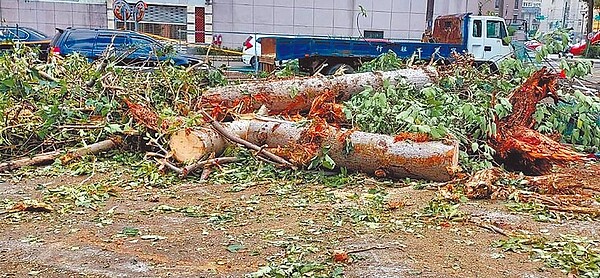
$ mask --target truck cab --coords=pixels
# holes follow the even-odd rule
[[[474,16],[470,14],[461,14],[459,15],[450,15],[438,17],[435,22],[433,37],[436,42],[443,43],[462,44],[465,50],[473,55],[475,59],[478,63],[485,63],[496,64],[502,60],[509,57],[514,52],[510,44],[504,19],[494,16]]]

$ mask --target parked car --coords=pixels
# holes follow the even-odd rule
[[[32,42],[37,41],[50,40],[49,36],[45,34],[32,28],[27,27],[15,26],[0,26],[0,41],[5,42],[9,41]]]
[[[79,53],[91,61],[99,59],[112,44],[115,53],[120,65],[129,66],[155,66],[157,62],[162,61],[171,60],[175,65],[186,66],[192,65],[201,61],[195,58],[177,52],[164,45],[160,42],[146,35],[131,31],[126,30],[94,29],[66,28],[68,29],[56,29],[58,31],[50,43],[50,54],[64,56],[75,53]]]
[[[50,42],[50,37],[43,33],[39,31],[32,28],[27,27],[15,26],[0,26],[0,51],[10,51],[14,46],[16,42],[31,46],[32,47],[38,47],[41,51],[40,55],[40,59],[46,60],[48,46]]]
[[[243,47],[242,62],[247,65],[254,67],[256,66],[256,63],[261,54],[261,44],[255,40],[258,39],[253,36],[249,36],[243,43]]]

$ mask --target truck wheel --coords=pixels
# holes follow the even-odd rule
[[[354,69],[350,66],[346,64],[340,63],[341,64],[337,64],[328,68],[326,72],[327,75],[344,74],[351,74],[355,73]]]
[[[256,56],[253,56],[250,61],[250,64],[252,68],[256,68],[257,58]]]

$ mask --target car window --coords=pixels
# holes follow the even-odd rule
[[[99,34],[96,40],[96,43],[95,47],[96,51],[103,51],[112,43],[115,49],[123,48],[127,43],[127,37],[123,35],[107,34]]]
[[[19,28],[13,28],[12,31],[14,35],[15,38],[19,40],[28,40],[30,36],[29,32],[26,31],[26,30]]]
[[[91,32],[71,32],[68,36],[64,44],[66,48],[74,50],[92,51],[93,49],[95,38],[95,33]]]
[[[0,39],[4,41],[9,40],[27,40],[29,36],[29,35],[25,30],[18,28],[20,29],[14,28],[4,28],[0,29]]]
[[[36,30],[32,29],[27,29],[27,31],[29,35],[29,39],[32,40],[43,40],[48,38],[48,36],[47,35],[40,32]]]
[[[135,48],[135,53],[141,55],[148,55],[155,51],[159,50],[160,46],[155,42],[151,40],[141,37],[137,36],[133,36],[131,39],[131,47]]]

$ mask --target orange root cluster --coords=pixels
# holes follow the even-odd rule
[[[508,169],[522,171],[528,174],[541,174],[548,173],[551,169],[553,164],[561,164],[565,162],[581,160],[583,156],[567,147],[560,144],[549,137],[531,129],[535,124],[533,117],[538,102],[547,97],[557,98],[555,91],[558,76],[549,72],[544,68],[535,73],[509,96],[509,100],[513,107],[513,113],[497,122],[497,135],[490,140],[491,146],[496,150],[498,158],[503,162]]]

